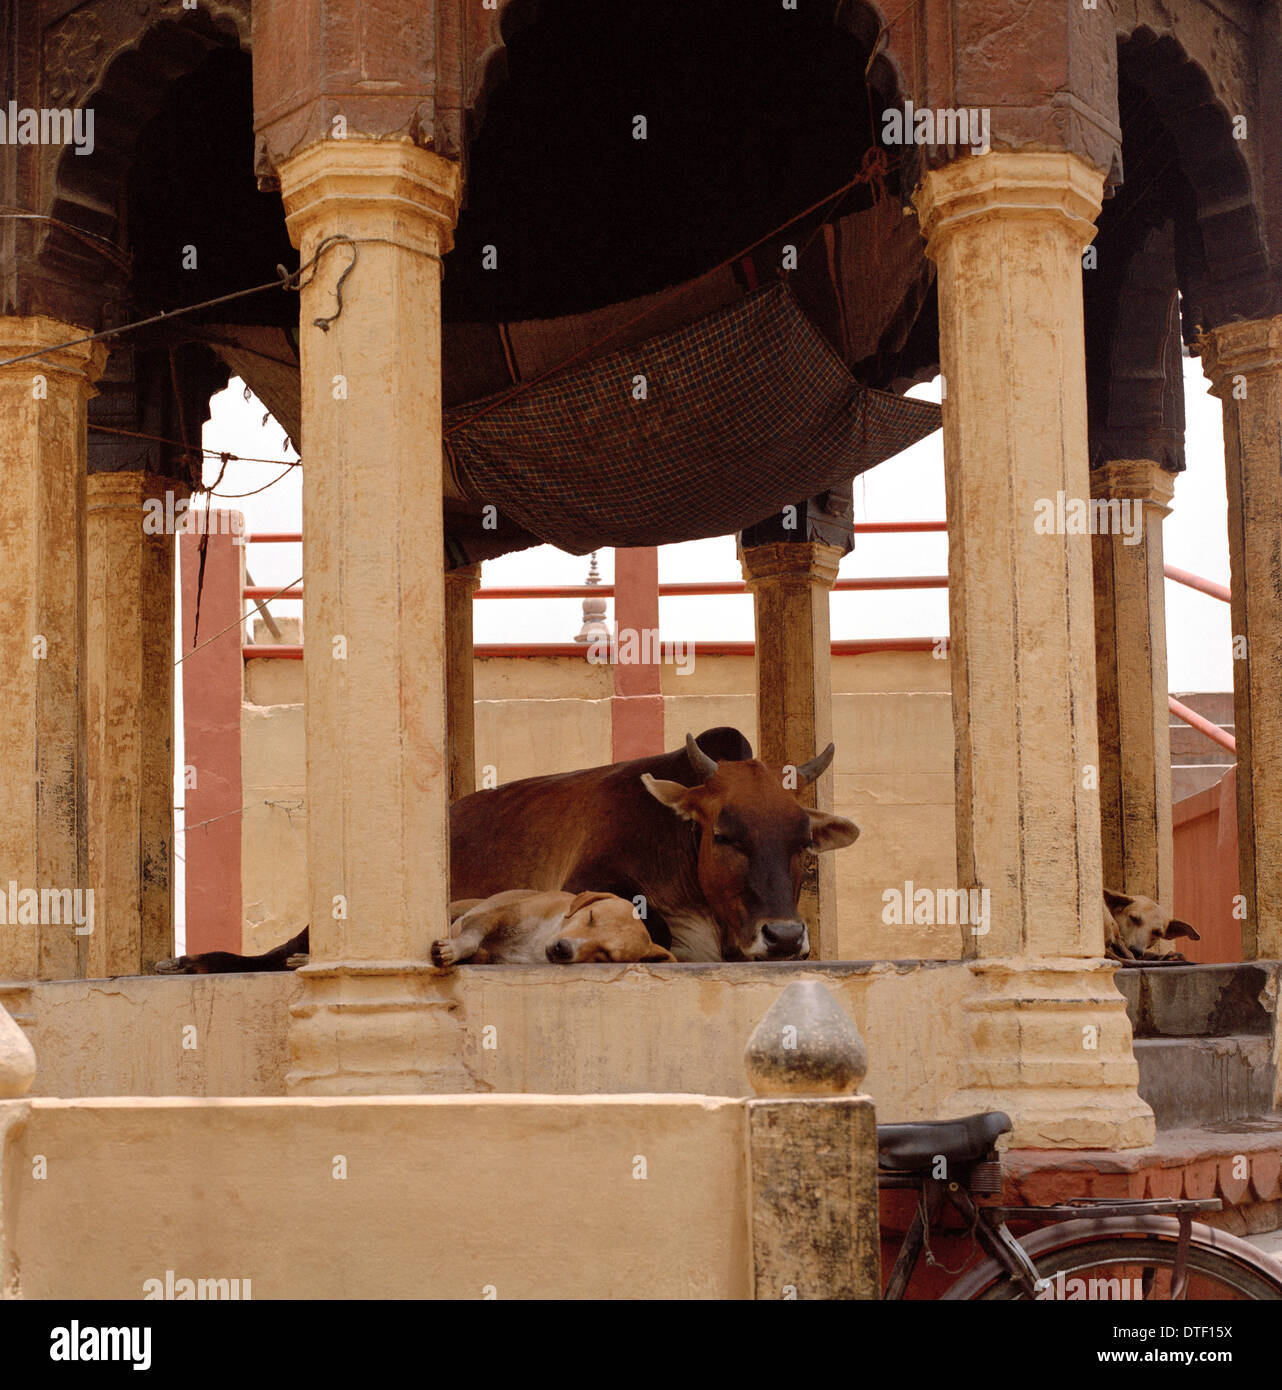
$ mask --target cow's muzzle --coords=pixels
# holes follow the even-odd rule
[[[809,942],[805,923],[799,920],[766,922],[761,926],[758,936],[757,949],[751,953],[758,959],[803,959],[809,952]]]

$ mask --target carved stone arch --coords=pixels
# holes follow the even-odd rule
[[[204,28],[232,36],[247,51],[250,45],[250,0],[202,0],[196,10],[184,10],[180,0],[143,0],[132,6],[100,0],[72,11],[47,29],[43,37],[43,69],[46,97],[55,105],[81,105],[87,95],[101,88],[106,71],[123,52],[138,46],[150,32],[169,23]]]
[[[72,321],[99,324],[105,306],[127,283],[121,233],[125,183],[139,131],[159,111],[173,83],[196,69],[215,48],[249,50],[248,0],[204,0],[196,11],[183,10],[176,0],[145,0],[137,7],[103,4],[76,11],[46,34],[45,93],[51,104],[90,107],[94,113],[94,153],[86,159],[71,148],[46,147],[42,173],[43,213],[54,220],[45,224],[36,258],[41,275],[79,289],[83,303]],[[80,60],[87,64],[73,89],[59,75]]]
[[[873,56],[867,71],[868,86],[879,98],[889,104],[913,95],[905,72],[909,65],[905,60],[904,40],[895,15],[887,20],[878,7],[866,0],[840,0],[834,16],[834,26],[847,30]]]
[[[516,35],[538,21],[544,0],[498,0],[498,10],[488,12],[489,22],[484,37],[484,46],[472,66],[466,90],[467,136],[473,138],[483,123],[490,95],[507,78],[507,44]]]
[[[1192,192],[1193,206],[1176,217],[1176,256],[1184,301],[1185,335],[1189,340],[1200,330],[1236,318],[1265,316],[1277,312],[1277,277],[1270,262],[1263,231],[1262,209],[1250,167],[1233,132],[1233,119],[1205,69],[1191,57],[1174,37],[1141,25],[1118,39],[1118,77],[1143,91],[1175,145],[1180,171]]]
[[[468,139],[474,138],[484,121],[489,96],[507,77],[507,46],[512,38],[538,21],[547,0],[498,0],[497,10],[482,11],[484,28],[467,36],[468,46],[478,55],[470,65],[465,88]],[[839,0],[834,17],[834,26],[845,30],[873,55],[867,73],[867,88],[885,105],[900,103],[909,92],[895,24],[887,21],[869,0]]]

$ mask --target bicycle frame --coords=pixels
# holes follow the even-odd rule
[[[959,1212],[978,1245],[1020,1288],[1029,1299],[1037,1298],[1050,1284],[1039,1277],[1029,1253],[1005,1225],[1008,1219],[1043,1225],[1073,1221],[1075,1234],[1107,1234],[1110,1220],[1124,1218],[1143,1231],[1150,1216],[1177,1217],[1179,1231],[1175,1263],[1172,1270],[1172,1297],[1181,1298],[1186,1284],[1186,1263],[1192,1236],[1192,1218],[1196,1213],[1219,1210],[1222,1203],[1217,1198],[1128,1200],[1083,1199],[1048,1207],[979,1206],[964,1184],[966,1169],[959,1178],[936,1179],[924,1174],[884,1172],[878,1174],[878,1188],[916,1190],[921,1194],[912,1222],[901,1245],[883,1295],[884,1300],[902,1300],[935,1219],[945,1201]]]

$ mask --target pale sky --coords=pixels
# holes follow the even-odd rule
[[[1187,471],[1177,479],[1173,511],[1164,524],[1167,562],[1225,584],[1229,581],[1220,403],[1208,394],[1197,359],[1185,359]],[[1166,588],[1169,684],[1172,693],[1232,689],[1230,619],[1227,605],[1169,581]],[[865,475],[855,485],[856,520],[944,518],[942,444],[939,432]],[[947,594],[944,589],[833,594],[832,637],[938,636],[947,632]],[[572,640],[581,623],[581,599],[488,601],[475,605],[475,633],[477,642],[563,642]],[[255,397],[246,402],[238,380],[214,399],[203,441],[207,447],[268,459],[295,458],[284,447],[284,432]],[[946,573],[947,540],[943,535],[859,536],[856,550],[841,563],[842,577]],[[661,626],[666,638],[750,640],[753,633],[751,599],[740,597],[662,599]],[[483,585],[576,584],[585,580],[589,561],[544,546],[485,563]],[[662,547],[659,574],[663,581],[740,579],[732,536]],[[244,499],[220,498],[216,505],[244,511],[248,533],[301,529],[301,471],[293,469],[269,490]],[[256,583],[282,586],[301,574],[300,547],[250,544],[246,561]],[[230,463],[220,488],[222,494],[244,493],[263,486],[283,471],[267,464]],[[603,580],[613,577],[613,552],[605,549],[598,557]],[[297,613],[299,604],[276,601],[271,608],[279,614]],[[937,382],[913,393],[938,400]],[[205,463],[206,482],[217,476],[218,460]]]

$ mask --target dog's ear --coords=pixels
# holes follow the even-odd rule
[[[1102,893],[1110,911],[1117,913],[1123,911],[1134,902],[1134,898],[1128,895],[1117,893],[1105,888]]]
[[[654,944],[648,952],[639,959],[643,962],[655,962],[676,963],[676,958],[666,949]]]
[[[568,919],[593,902],[609,898],[611,894],[595,891],[586,891],[578,894],[565,910],[564,919]]]
[[[1172,919],[1161,935],[1166,939],[1172,939],[1178,937],[1185,937],[1195,940],[1200,940],[1200,934],[1189,924],[1179,919]]]

